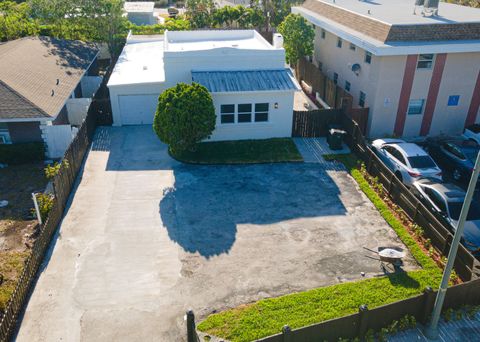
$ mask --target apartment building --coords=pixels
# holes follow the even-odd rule
[[[444,134],[460,134],[466,125],[480,122],[479,108],[480,104],[480,10],[453,4],[419,0],[373,0],[369,1],[347,0],[307,0],[301,7],[292,7],[292,12],[300,14],[315,26],[315,50],[311,60],[325,73],[353,96],[354,106],[370,108],[368,131],[369,136],[376,137],[391,135],[410,137]]]

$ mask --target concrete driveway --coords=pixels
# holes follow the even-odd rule
[[[365,257],[364,246],[372,249],[389,245],[402,246],[398,239],[344,170],[319,164],[285,164],[242,166],[197,166],[180,164],[169,157],[166,148],[146,125],[130,127],[99,129],[80,181],[30,300],[17,336],[17,341],[183,341],[185,336],[183,314],[192,307],[199,319],[212,312],[263,298],[361,278],[361,271],[370,277],[381,273],[380,262]],[[405,268],[416,267],[410,259]]]

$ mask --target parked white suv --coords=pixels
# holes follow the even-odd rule
[[[392,170],[395,174],[406,186],[410,187],[414,181],[422,177],[428,177],[442,180],[442,171],[428,154],[419,146],[413,143],[408,143],[399,139],[378,139],[372,142],[372,146],[374,151],[391,171]]]

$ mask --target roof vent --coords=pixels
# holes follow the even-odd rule
[[[60,81],[57,77],[56,81],[56,85],[59,85]]]
[[[54,96],[55,93],[53,89],[52,88],[51,95],[52,96]]]

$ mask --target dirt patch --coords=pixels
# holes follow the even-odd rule
[[[6,200],[9,202],[8,206],[0,209],[0,310],[3,310],[14,289],[23,269],[25,261],[29,254],[36,236],[37,222],[32,213],[32,209],[33,205],[31,197],[31,192],[43,192],[47,182],[45,178],[42,164],[25,164],[21,165],[10,166],[6,168],[0,169],[0,200]]]

